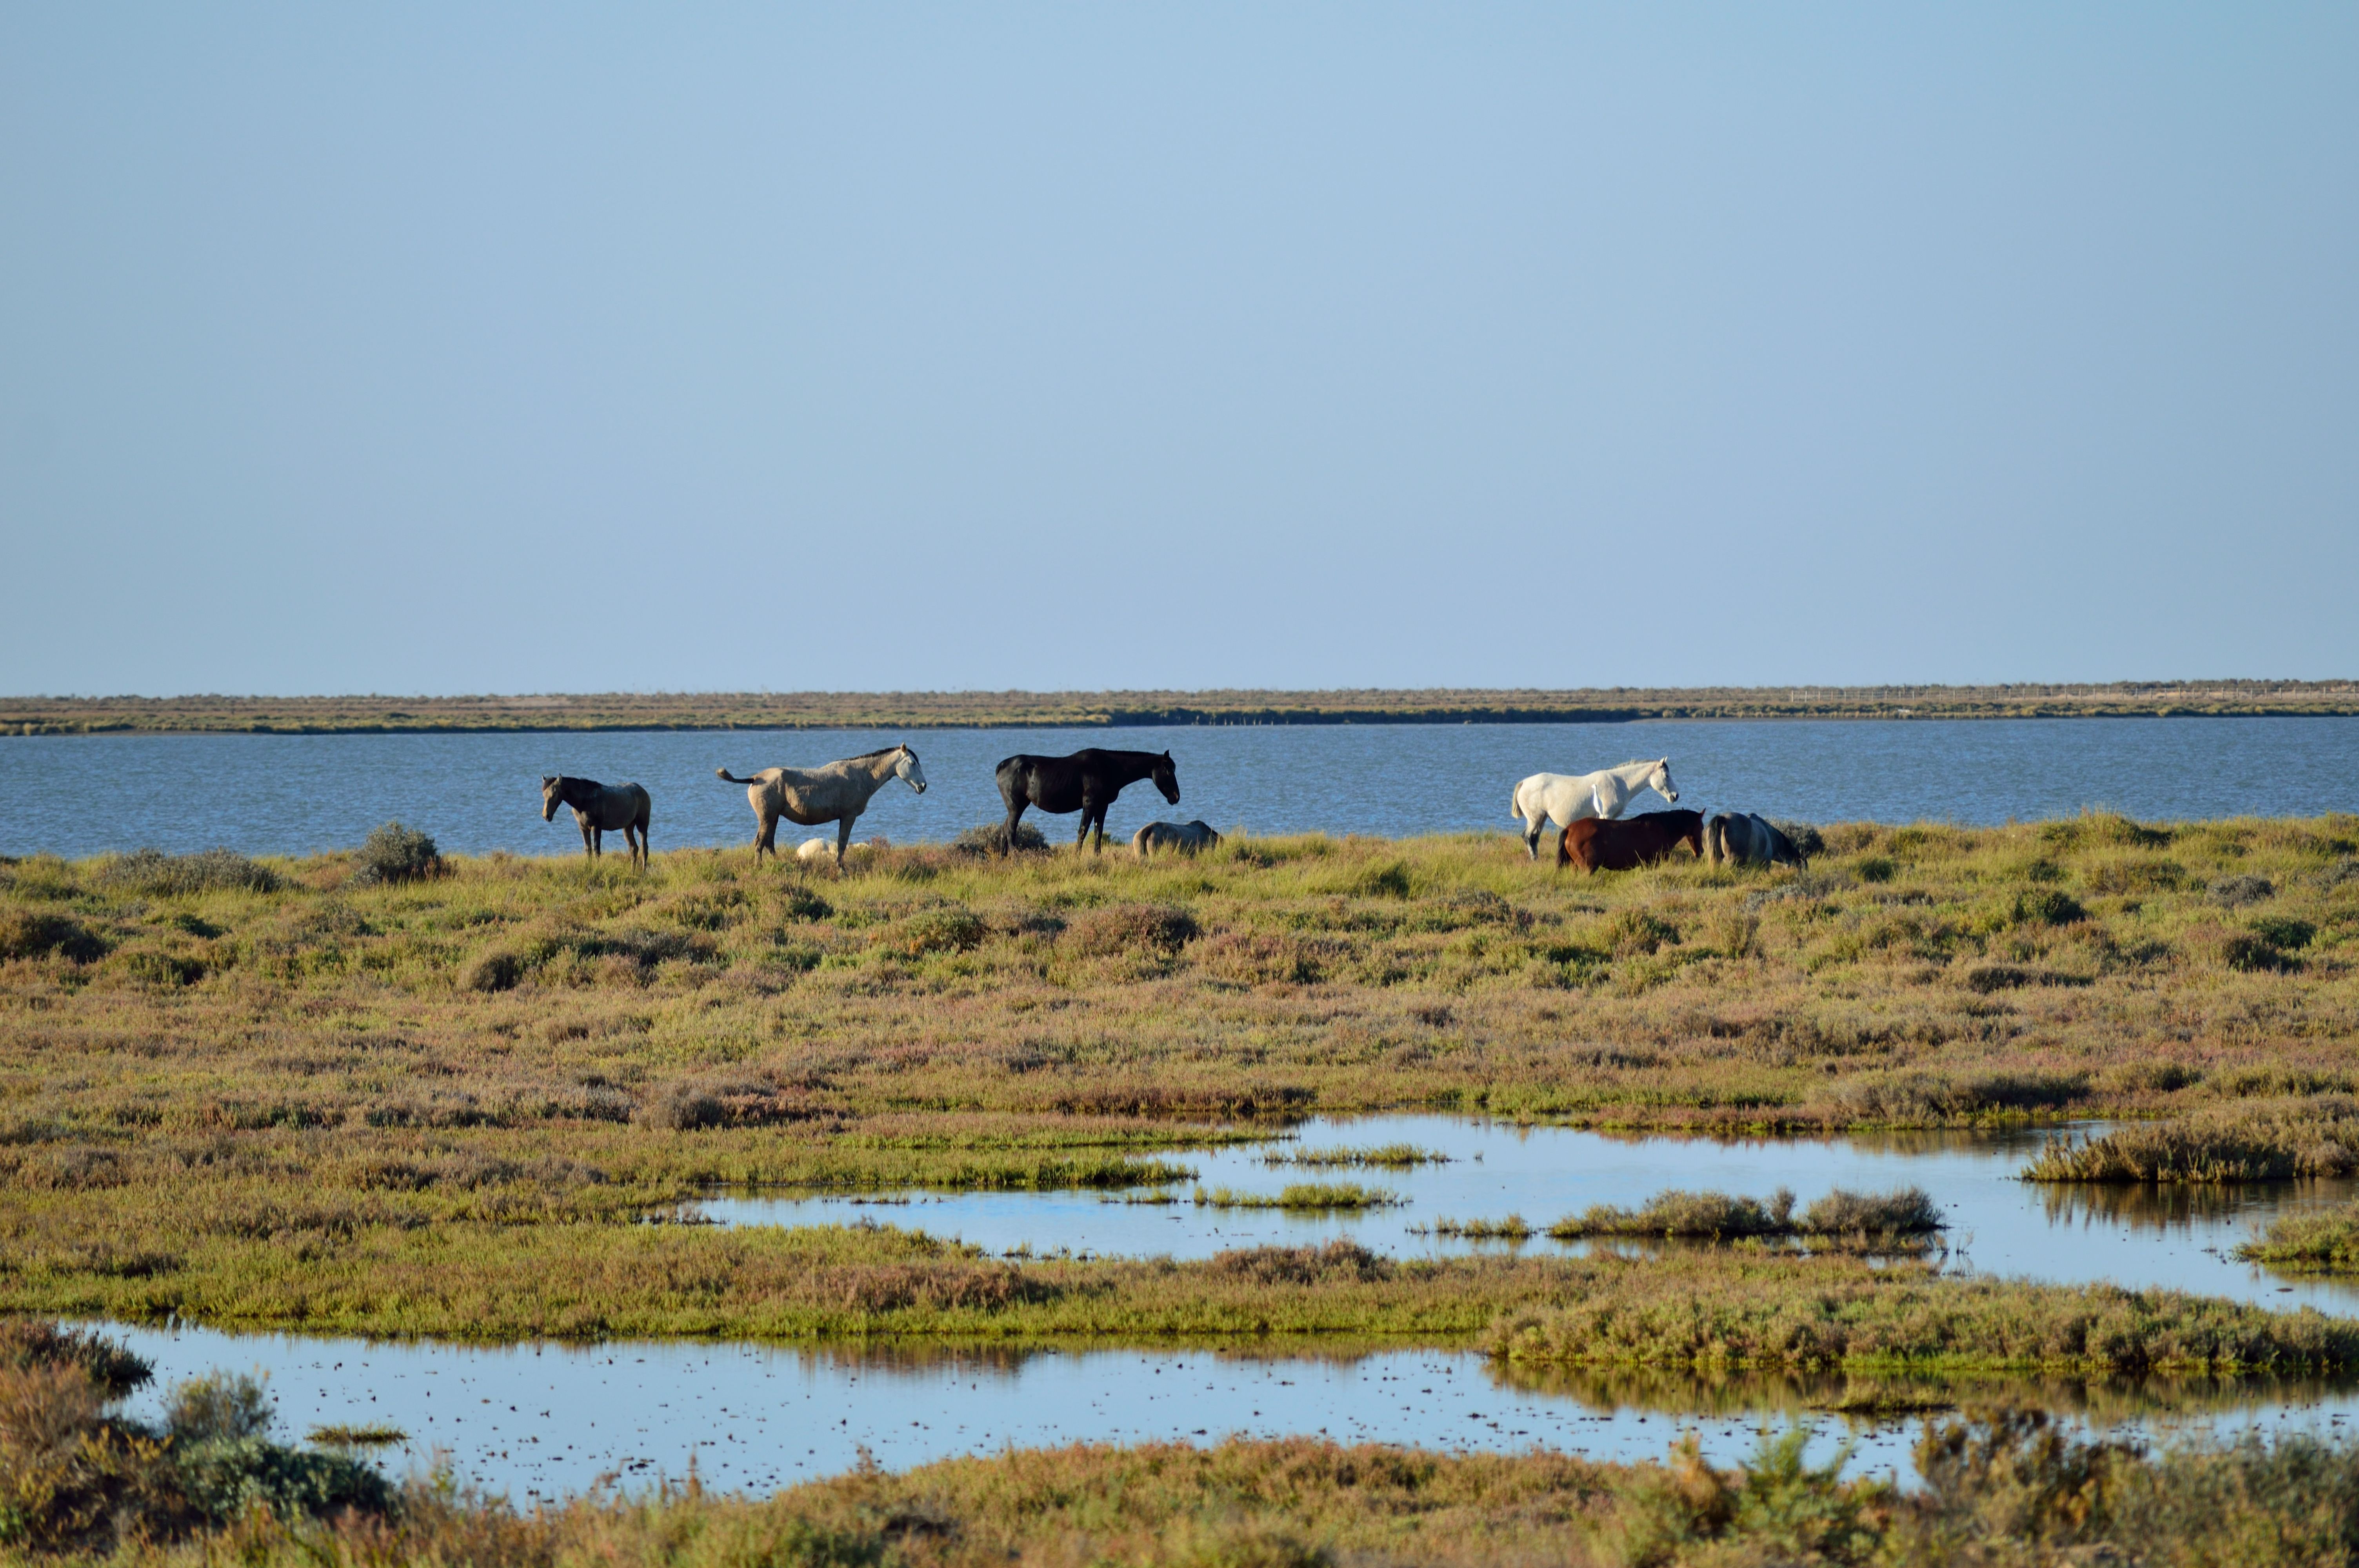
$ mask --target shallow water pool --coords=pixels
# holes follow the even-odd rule
[[[1274,1195],[1293,1182],[1350,1183],[1384,1189],[1407,1200],[1400,1207],[1334,1213],[1213,1208],[1190,1202],[1191,1186],[1164,1189],[1180,1201],[1149,1206],[1130,1193],[916,1193],[853,1197],[751,1193],[715,1195],[701,1206],[711,1218],[730,1225],[844,1223],[864,1217],[963,1239],[995,1253],[1202,1257],[1239,1246],[1314,1244],[1343,1236],[1393,1255],[1439,1255],[1499,1246],[1421,1234],[1440,1219],[1501,1219],[1516,1213],[1538,1228],[1600,1202],[1632,1206],[1668,1188],[1710,1188],[1762,1198],[1785,1186],[1804,1205],[1835,1187],[1877,1191],[1912,1184],[1926,1188],[1946,1212],[1951,1270],[2069,1282],[2176,1288],[2277,1306],[2311,1304],[2333,1313],[2359,1311],[2359,1283],[2288,1279],[2235,1260],[2231,1250],[2281,1211],[2351,1200],[2359,1185],[2348,1180],[2184,1189],[2025,1184],[2017,1173],[2051,1139],[2088,1137],[2101,1128],[1745,1141],[1626,1136],[1435,1115],[1393,1115],[1307,1121],[1280,1143],[1223,1146],[1182,1155],[1203,1187]],[[1446,1161],[1397,1170],[1266,1163],[1268,1157],[1406,1143],[1447,1156]],[[1565,1251],[1580,1247],[1533,1237],[1526,1248]]]
[[[1124,1349],[1012,1353],[642,1344],[490,1348],[108,1326],[157,1365],[158,1381],[132,1408],[152,1415],[173,1381],[213,1369],[267,1373],[283,1435],[299,1436],[314,1424],[391,1422],[410,1435],[385,1462],[391,1474],[443,1460],[459,1480],[529,1503],[613,1483],[634,1488],[695,1471],[708,1487],[758,1493],[851,1468],[866,1454],[889,1469],[1016,1446],[1308,1435],[1451,1450],[1518,1452],[1538,1445],[1602,1459],[1658,1459],[1682,1432],[1696,1431],[1707,1456],[1724,1464],[1749,1454],[1764,1424],[1809,1423],[1818,1460],[1853,1439],[1854,1472],[1908,1474],[1916,1417],[1855,1421],[1812,1407],[1838,1397],[1843,1382],[1721,1384],[1676,1376],[1555,1375],[1521,1379],[1473,1352],[1398,1351],[1349,1357]],[[2346,1431],[2359,1416],[2359,1390],[2152,1384],[2147,1387],[2051,1386],[2030,1391],[2042,1401],[2108,1430],[2134,1421],[2147,1432]]]

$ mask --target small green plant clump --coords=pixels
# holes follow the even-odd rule
[[[1430,1163],[1450,1163],[1451,1155],[1402,1142],[1364,1149],[1340,1148],[1273,1151],[1263,1157],[1263,1163],[1274,1166],[1290,1164],[1316,1168],[1358,1167],[1408,1169]]]
[[[433,838],[392,820],[370,833],[357,855],[358,869],[353,881],[364,885],[397,885],[439,876],[445,867]]]
[[[1359,1210],[1396,1206],[1406,1201],[1387,1190],[1350,1184],[1290,1184],[1276,1195],[1237,1192],[1228,1188],[1196,1189],[1194,1202],[1200,1206],[1219,1208],[1249,1209],[1254,1208],[1306,1211]]]
[[[1941,1228],[1944,1223],[1938,1206],[1922,1189],[1911,1187],[1886,1194],[1865,1195],[1836,1189],[1796,1216],[1794,1194],[1782,1188],[1767,1202],[1712,1192],[1670,1191],[1659,1194],[1635,1210],[1603,1204],[1549,1227],[1549,1235],[1560,1240],[1596,1237],[1643,1237],[1733,1238],[1750,1237],[1851,1238],[1864,1239],[1923,1237]]]

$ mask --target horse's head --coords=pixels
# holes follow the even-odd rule
[[[922,795],[928,786],[918,755],[904,742],[895,762],[894,774],[910,785],[916,793]]]
[[[563,776],[549,776],[543,775],[542,785],[544,806],[543,816],[545,822],[552,820],[559,806],[563,804],[562,793]]]
[[[1150,776],[1155,785],[1169,804],[1177,805],[1181,797],[1176,776],[1176,767],[1168,751],[1153,762]]]
[[[1705,820],[1702,813],[1692,811],[1671,814],[1680,818],[1680,835],[1697,859],[1701,860],[1705,855]]]
[[[1645,781],[1646,786],[1653,788],[1668,801],[1675,804],[1679,798],[1679,793],[1671,778],[1668,766],[1668,758],[1658,761]]]

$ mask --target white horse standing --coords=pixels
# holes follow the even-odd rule
[[[1640,790],[1651,788],[1673,805],[1680,799],[1665,759],[1636,761],[1581,775],[1562,775],[1544,773],[1527,776],[1516,785],[1511,798],[1511,814],[1524,819],[1527,849],[1537,861],[1538,842],[1544,827],[1552,821],[1560,829],[1584,818],[1617,819]]]
[[[832,822],[837,823],[836,862],[841,867],[853,826],[877,790],[893,778],[899,777],[920,795],[928,786],[916,753],[905,743],[808,770],[775,766],[742,779],[720,768],[715,773],[723,781],[748,785],[748,798],[757,818],[756,860],[766,851],[776,854],[776,827],[781,817],[805,827]]]

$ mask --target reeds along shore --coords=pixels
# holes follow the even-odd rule
[[[1191,1180],[1186,1147],[1261,1133],[1304,1113],[1410,1107],[1705,1131],[1927,1127],[2106,1113],[2276,1138],[2314,1163],[2341,1135],[2358,1029],[2359,822],[2347,817],[2153,826],[2095,816],[2000,829],[1838,826],[1807,875],[1673,865],[1584,880],[1530,864],[1507,836],[1402,840],[1239,838],[1194,861],[895,849],[846,873],[753,863],[744,850],[664,853],[646,873],[566,859],[442,859],[412,838],[358,854],[255,864],[230,855],[0,865],[0,1307],[426,1333],[802,1333],[941,1325],[1119,1334],[1146,1292],[1082,1271],[1035,1300],[1046,1269],[907,1256],[905,1243],[839,1231],[766,1242],[643,1225],[715,1181],[834,1188],[1122,1186]],[[1288,1321],[1306,1330],[1466,1335],[1559,1289],[1534,1261],[1440,1276],[1358,1317],[1307,1308]],[[757,1303],[734,1283],[815,1263],[844,1273],[849,1308]],[[1258,1332],[1199,1267],[1155,1332]]]

